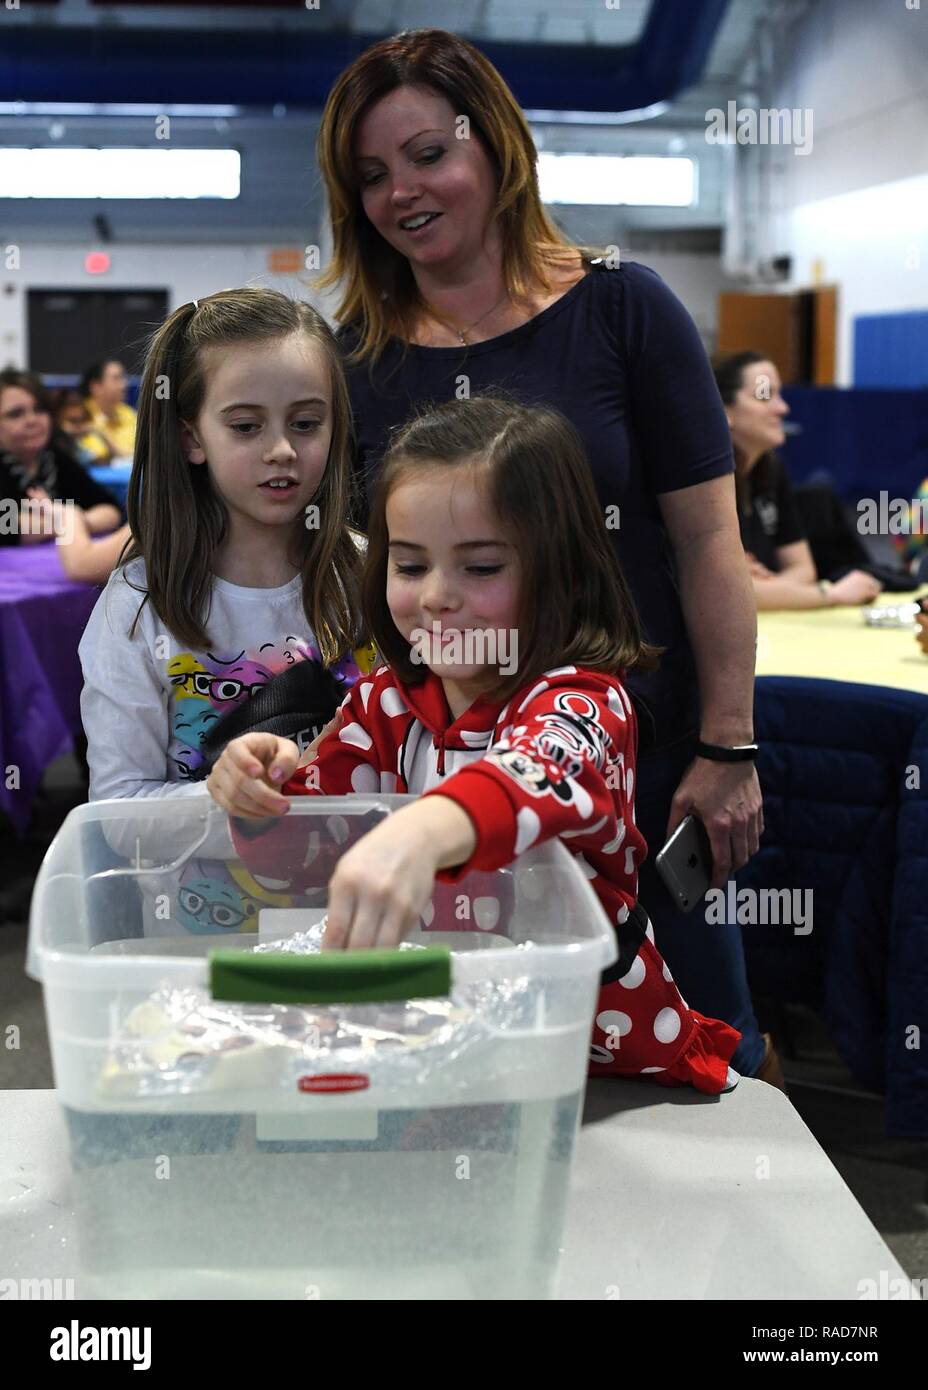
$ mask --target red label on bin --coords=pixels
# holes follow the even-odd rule
[[[298,1079],[298,1088],[300,1092],[320,1092],[331,1093],[363,1090],[369,1087],[369,1077],[364,1074],[325,1074],[313,1076],[304,1076]]]

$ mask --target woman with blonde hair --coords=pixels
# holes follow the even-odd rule
[[[355,469],[368,485],[395,431],[419,405],[504,389],[526,404],[552,404],[575,424],[589,457],[598,497],[640,613],[647,641],[664,649],[659,671],[634,673],[629,682],[643,716],[637,821],[652,849],[640,880],[661,949],[692,1006],[736,1026],[744,1038],[733,1063],[740,1071],[777,1081],[776,1056],[757,1028],[747,987],[740,929],[679,914],[653,870],[653,855],[686,813],[703,819],[711,839],[717,885],[755,853],[762,828],[761,795],[752,759],[754,603],[739,541],[729,431],[704,350],[688,313],[653,271],[566,241],[549,219],[539,197],[534,143],[524,113],[498,71],[472,44],[446,31],[430,29],[399,34],[367,48],[336,80],[323,113],[317,149],[331,216],[334,255],[315,288],[339,286],[338,321],[357,433]]]

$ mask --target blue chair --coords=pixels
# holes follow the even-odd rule
[[[755,731],[761,747],[758,766],[765,807],[765,831],[759,852],[737,876],[737,888],[813,890],[813,931],[798,935],[791,925],[756,925],[743,928],[751,992],[767,999],[807,1005],[821,1014],[843,1059],[859,1083],[886,1094],[887,1133],[893,1137],[928,1139],[928,696],[876,686],[789,677],[763,677],[756,680]]]

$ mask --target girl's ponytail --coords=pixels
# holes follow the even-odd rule
[[[176,309],[150,338],[139,395],[135,452],[127,496],[127,514],[133,540],[124,562],[143,557],[146,569],[146,598],[177,639],[197,648],[207,645],[205,622],[212,580],[211,559],[226,530],[225,509],[210,485],[205,469],[194,468],[184,457],[178,421],[189,417],[189,397],[202,395],[190,378],[202,376],[189,329],[198,308],[192,301]],[[177,576],[185,576],[186,595],[180,603],[176,598]]]

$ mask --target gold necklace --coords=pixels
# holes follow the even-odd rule
[[[462,329],[442,318],[426,303],[425,307],[429,315],[437,322],[458,335],[461,345],[468,346],[465,335],[479,325],[509,297],[508,290],[505,290],[503,294],[494,305],[470,325]]]

